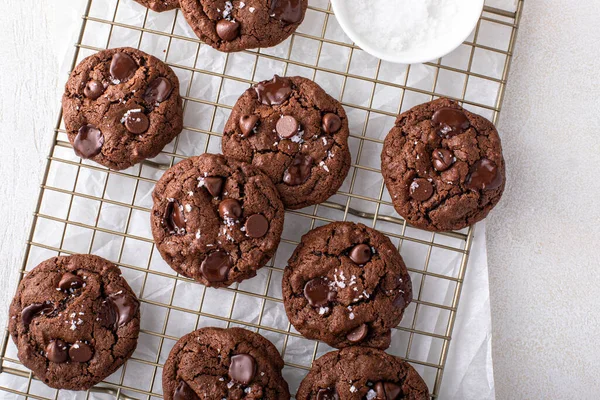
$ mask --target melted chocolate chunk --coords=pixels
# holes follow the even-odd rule
[[[222,282],[226,280],[230,269],[233,263],[228,253],[222,250],[218,250],[209,254],[202,263],[200,269],[203,276],[210,282]]]
[[[339,400],[339,396],[335,388],[327,388],[323,389],[319,389],[318,394],[317,392],[316,400]]]
[[[91,158],[99,154],[104,144],[104,137],[101,131],[93,125],[87,124],[80,127],[73,144],[74,151],[78,156],[86,159]]]
[[[256,128],[259,121],[259,117],[254,115],[243,115],[239,121],[239,126],[242,133],[242,137],[247,137],[254,133]]]
[[[151,82],[148,86],[145,92],[144,97],[144,101],[149,105],[153,106],[166,100],[170,95],[173,89],[172,83],[166,78],[162,77],[158,77]]]
[[[342,127],[342,122],[339,116],[333,113],[328,113],[323,116],[322,121],[322,128],[326,133],[331,134],[336,133]]]
[[[240,24],[237,21],[225,19],[222,19],[217,22],[216,26],[216,30],[217,34],[222,40],[227,41],[232,41],[238,37],[239,35]]]
[[[327,279],[322,277],[318,277],[310,280],[305,284],[304,289],[304,296],[308,301],[311,306],[316,307],[323,307],[327,306],[330,302],[334,301],[336,297],[336,292],[331,288]]]
[[[68,348],[65,342],[59,339],[55,340],[52,340],[47,346],[45,350],[46,354],[46,358],[50,361],[56,363],[65,363],[68,359]]]
[[[270,11],[269,15],[287,24],[293,24],[301,21],[303,17],[302,2],[301,0],[272,0],[271,2]]]
[[[220,215],[222,219],[237,220],[242,214],[242,208],[240,204],[237,200],[233,199],[224,199],[219,205],[218,209]]]
[[[199,400],[199,398],[193,390],[185,381],[181,381],[178,385],[173,395],[173,400]]]
[[[245,223],[245,227],[246,235],[253,238],[259,238],[264,236],[268,231],[269,227],[269,223],[266,217],[261,214],[254,214],[247,218]]]
[[[54,306],[52,302],[48,301],[42,303],[34,303],[24,308],[21,313],[21,317],[24,325],[29,326],[33,319],[39,315],[47,314],[52,312],[54,310]]]
[[[425,179],[421,178],[417,178],[413,180],[410,186],[410,196],[414,199],[418,201],[425,201],[431,197],[434,191],[432,183]]]
[[[168,203],[164,218],[163,223],[168,230],[172,234],[182,235],[186,233],[186,225],[185,218],[183,210],[183,206],[179,204],[178,200],[173,200]]]
[[[402,394],[402,390],[401,386],[391,382],[382,382],[380,381],[375,384],[374,388],[377,395],[377,399],[386,400],[394,400],[399,399],[401,394]]]
[[[72,292],[84,286],[84,280],[80,277],[72,273],[66,272],[62,277],[58,285],[58,289],[59,289],[65,292]]]
[[[105,89],[104,85],[100,81],[94,80],[90,80],[86,85],[84,89],[84,95],[88,98],[92,100],[94,100],[98,98],[104,93]]]
[[[372,253],[370,246],[366,244],[361,244],[354,246],[351,250],[349,254],[350,259],[355,263],[359,265],[363,265],[370,261]]]
[[[134,318],[139,308],[139,302],[133,297],[123,293],[116,293],[108,296],[106,303],[113,311],[107,310],[106,315],[103,315],[103,320],[105,326],[113,326],[113,330],[125,325]]]
[[[280,77],[276,74],[273,79],[269,81],[264,81],[257,84],[255,88],[259,101],[265,105],[279,105],[286,101],[290,96],[293,90],[291,81],[289,79]]]
[[[472,165],[470,172],[466,179],[465,184],[468,189],[475,190],[493,190],[498,188],[502,183],[502,178],[496,165],[494,162],[486,158],[482,158]]]
[[[69,356],[72,361],[82,363],[88,362],[92,359],[94,352],[91,346],[86,343],[81,341],[77,341],[76,343],[72,345],[69,349]]]
[[[229,376],[234,382],[246,385],[250,384],[254,378],[256,370],[256,364],[255,359],[251,356],[247,354],[238,354],[231,357],[231,361],[229,369]]]
[[[465,114],[462,110],[448,107],[444,107],[436,111],[433,115],[432,122],[438,129],[438,134],[445,138],[450,138],[463,132],[470,127],[470,122]]]
[[[292,162],[292,163],[284,173],[283,182],[291,186],[296,186],[301,184],[307,181],[310,175],[311,169],[313,164],[313,160],[311,156],[302,154],[298,154]]]
[[[368,332],[368,328],[366,324],[363,324],[358,327],[349,333],[348,333],[346,337],[349,342],[353,343],[358,343],[364,340],[367,336]]]
[[[453,154],[449,150],[441,148],[433,150],[432,157],[432,163],[435,170],[442,172],[450,168],[455,160]]]
[[[147,115],[140,111],[133,111],[131,110],[126,112],[123,118],[126,129],[130,132],[135,134],[139,134],[143,133],[147,131],[150,125],[150,121]]]
[[[137,63],[126,53],[119,52],[114,54],[111,62],[110,69],[110,73],[113,78],[118,81],[117,83],[124,81],[132,77],[135,73],[138,67]]]
[[[216,177],[208,177],[204,178],[204,186],[212,197],[217,197],[221,194],[224,183],[224,179],[222,177],[218,177],[214,176]]]

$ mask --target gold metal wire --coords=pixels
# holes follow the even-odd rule
[[[375,227],[379,222],[395,225],[394,231],[385,230],[387,235],[398,240],[400,249],[405,241],[429,247],[423,268],[409,268],[411,275],[419,277],[414,314],[410,323],[395,328],[400,334],[407,335],[407,350],[404,358],[415,365],[436,370],[435,379],[430,388],[432,398],[438,398],[473,236],[472,228],[465,232],[430,233],[428,239],[407,234],[409,227],[401,217],[380,215],[381,207],[391,207],[391,203],[382,199],[384,192],[383,182],[374,197],[354,193],[358,172],[363,171],[379,173],[378,169],[360,163],[364,144],[369,142],[381,145],[383,141],[366,135],[371,113],[393,117],[401,111],[406,93],[413,92],[433,98],[442,95],[436,92],[440,71],[459,73],[466,76],[461,96],[454,98],[466,105],[492,111],[492,122],[497,121],[500,112],[524,1],[519,0],[515,13],[486,6],[471,40],[464,43],[470,51],[467,67],[463,69],[444,65],[442,59],[424,64],[435,69],[434,80],[430,90],[409,86],[408,81],[411,67],[408,65],[403,84],[385,81],[379,78],[382,61],[377,62],[374,78],[357,75],[350,72],[352,58],[358,47],[353,44],[326,39],[327,24],[332,16],[331,5],[326,8],[309,6],[310,11],[325,15],[320,37],[298,32],[292,36],[286,58],[253,51],[243,52],[255,56],[251,80],[226,74],[229,58],[227,54],[222,73],[195,68],[202,42],[196,38],[175,34],[176,22],[181,11],[177,10],[169,33],[146,28],[147,11],[141,27],[115,21],[121,0],[116,0],[111,20],[89,16],[92,4],[101,0],[88,0],[85,10],[71,69],[75,67],[81,49],[97,51],[103,49],[85,44],[83,40],[87,24],[91,22],[108,26],[109,32],[104,49],[109,46],[114,28],[139,31],[138,49],[145,33],[169,38],[164,57],[167,61],[173,39],[195,43],[197,47],[193,67],[168,63],[171,67],[190,72],[188,87],[183,88],[184,110],[192,102],[214,107],[209,130],[186,126],[186,130],[207,136],[204,151],[208,151],[210,138],[222,136],[213,130],[217,108],[230,109],[231,106],[192,97],[190,93],[195,73],[222,78],[216,99],[220,98],[224,78],[246,84],[254,83],[259,58],[284,63],[284,76],[289,66],[304,67],[313,70],[313,80],[318,72],[341,76],[343,80],[340,96],[342,100],[348,79],[358,80],[373,84],[367,107],[343,102],[344,106],[366,112],[365,123],[362,132],[353,132],[350,137],[359,141],[357,154],[351,169],[349,190],[338,192],[339,197],[346,197],[345,205],[331,200],[307,210],[288,211],[287,214],[310,219],[310,227],[333,220],[317,214],[322,209],[343,212],[343,221],[351,216]],[[195,316],[197,329],[201,318],[210,318],[215,320],[284,335],[282,354],[284,358],[290,338],[303,338],[298,333],[292,332],[289,322],[286,330],[261,324],[267,302],[281,304],[282,300],[268,294],[273,273],[282,269],[275,267],[275,256],[265,268],[267,272],[265,291],[258,294],[236,286],[222,290],[234,295],[228,315],[218,315],[202,311],[206,292],[204,289],[198,309],[185,308],[173,304],[178,282],[194,282],[187,278],[151,269],[153,240],[128,233],[133,212],[150,212],[148,208],[134,204],[140,182],[154,184],[155,180],[142,176],[142,168],[135,174],[119,171],[112,171],[93,164],[70,160],[60,156],[58,149],[71,147],[70,143],[58,137],[66,132],[61,128],[62,112],[54,129],[54,141],[47,163],[21,270],[21,278],[26,270],[32,248],[49,250],[58,254],[73,254],[63,247],[68,225],[92,231],[88,252],[92,251],[97,233],[108,234],[121,240],[118,259],[113,261],[120,266],[144,274],[139,296],[142,303],[167,309],[161,332],[144,329],[140,331],[158,340],[156,357],[153,361],[132,357],[132,361],[151,367],[153,371],[148,390],[123,385],[127,364],[122,368],[118,384],[104,382],[85,393],[86,400],[94,392],[120,399],[133,400],[163,397],[154,390],[158,368],[162,368],[160,357],[165,340],[175,341],[179,338],[166,334],[169,319],[171,312],[182,312]],[[37,379],[15,359],[6,355],[10,335],[5,331],[0,356],[0,378],[5,374],[26,379],[25,387],[6,387],[0,383],[0,392],[30,399],[60,399],[60,390],[52,397],[41,396],[31,392],[33,381]],[[471,71],[476,51],[489,51],[506,57],[501,78]],[[473,78],[485,80],[499,85],[496,103],[492,106],[466,99],[468,81]],[[450,313],[444,334],[417,329],[418,316],[423,307],[432,307]],[[428,270],[433,249],[448,251],[460,255],[460,267],[457,275],[451,276]],[[421,294],[428,279],[442,279],[454,285],[451,304],[440,304],[422,299]],[[510,36],[506,50],[478,43],[480,28],[483,22],[510,28]],[[442,341],[437,362],[429,362],[410,356],[415,334]],[[127,238],[150,244],[152,248],[145,268],[121,262]],[[373,108],[375,89],[380,83],[403,91],[396,113]],[[127,177],[135,180],[132,201],[128,203],[107,198],[106,193],[110,175],[117,177]],[[318,65],[325,44],[350,49],[344,73]],[[233,312],[238,295],[259,299],[262,303],[257,324],[233,318]],[[101,195],[96,196],[76,191],[77,184],[81,170],[102,171],[106,176]],[[174,283],[167,303],[144,298],[144,291],[149,276],[173,279]],[[124,232],[119,232],[98,226],[104,205],[118,206],[128,210]],[[41,220],[53,221],[65,225],[58,247],[34,241],[36,228]],[[100,204],[93,225],[70,220],[74,199],[88,199]],[[43,213],[41,207],[44,193],[59,193],[70,197],[66,217],[61,218]],[[311,64],[290,59],[295,38],[318,40],[318,49],[315,63]],[[69,190],[47,183],[52,163],[69,165],[77,169],[73,185]],[[176,153],[179,143],[177,138],[172,151],[165,151],[161,154],[170,160],[167,165],[145,160],[144,165],[164,170],[186,156]],[[351,206],[352,200],[371,202],[376,206],[374,212],[366,212]],[[458,241],[460,245],[440,244],[440,237]],[[286,362],[287,367],[309,370],[309,366]],[[282,243],[296,245],[298,241],[283,238]],[[314,342],[313,362],[318,353],[318,343]]]

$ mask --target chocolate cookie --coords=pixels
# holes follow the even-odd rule
[[[377,349],[361,347],[352,347],[326,354],[314,362],[311,370],[301,383],[296,398],[298,400],[423,400],[429,400],[429,393],[426,383],[411,365],[394,356]]]
[[[349,222],[335,222],[312,230],[302,237],[301,242],[288,262],[282,281],[282,290],[285,309],[289,319],[296,329],[307,338],[321,340],[333,347],[340,348],[357,344],[385,349],[390,346],[391,330],[401,321],[404,310],[412,300],[412,283],[402,258],[390,240],[379,232],[363,225]]]
[[[183,125],[183,115],[182,100],[179,94],[179,81],[174,72],[160,60],[141,51],[131,48],[120,48],[101,51],[85,59],[74,69],[67,83],[63,97],[63,117],[69,140],[78,156],[92,160],[110,168],[120,170],[127,168],[145,159],[154,157],[173,139],[181,132]]]
[[[152,9],[153,11],[160,12],[171,10],[179,7],[179,0],[134,0],[148,8]]]
[[[165,400],[189,400],[242,399],[285,400],[290,399],[288,386],[281,374],[284,363],[278,351],[269,341],[258,334],[241,328],[222,329],[218,328],[204,328],[195,331],[181,338],[174,346],[165,364],[163,371],[163,392]]]
[[[399,115],[394,127],[386,137],[381,157],[383,176],[396,211],[413,226],[432,231],[458,230],[471,225],[485,218],[489,212],[499,201],[505,186],[505,165],[499,136],[493,124],[485,118],[462,109],[456,102],[442,98],[415,107]]]
[[[336,192],[342,184],[349,170],[351,158],[348,146],[349,133],[347,116],[341,104],[326,93],[314,82],[302,77],[283,78],[276,75],[271,81],[264,81],[247,90],[237,101],[226,124],[222,142],[223,151],[225,155],[253,164],[265,172],[277,186],[285,206],[290,209],[297,209],[323,202]]]
[[[50,258],[29,272],[22,280],[10,307],[9,331],[18,349],[18,356],[22,363],[47,385],[54,388],[74,390],[85,390],[95,385],[114,372],[129,358],[136,348],[140,324],[139,304],[135,295],[121,275],[119,268],[105,259],[91,255],[74,255]]]
[[[255,276],[258,269],[264,266],[276,251],[282,233],[284,218],[284,209],[276,189],[268,177],[251,165],[230,159],[221,155],[205,154],[182,161],[167,171],[158,182],[153,193],[154,204],[151,218],[152,232],[158,249],[165,260],[174,270],[207,286],[224,287]]]
[[[308,5],[308,0],[180,0],[180,6],[187,21],[199,38],[204,42],[218,50],[226,52],[231,52],[260,47],[269,47],[274,46],[282,42],[292,34],[302,22]]]

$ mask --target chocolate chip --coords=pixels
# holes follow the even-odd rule
[[[36,316],[50,313],[54,310],[54,306],[52,302],[48,301],[42,303],[34,303],[22,309],[21,316],[22,321],[25,326],[29,326],[31,322]]]
[[[316,400],[339,400],[339,396],[335,389],[336,388],[326,388],[324,389],[319,389],[318,394],[317,392]]]
[[[232,20],[222,19],[217,22],[216,26],[216,30],[217,34],[222,40],[227,41],[231,41],[235,39],[239,36],[239,30],[240,26],[239,22]]]
[[[181,381],[178,385],[173,395],[173,400],[199,400],[199,398],[193,390],[185,381]]]
[[[156,77],[148,86],[145,92],[144,97],[144,101],[149,105],[153,106],[157,103],[161,103],[169,97],[173,89],[173,85],[167,78],[161,77]]]
[[[84,280],[80,277],[74,274],[67,272],[62,277],[58,285],[59,289],[65,292],[72,292],[84,286]]]
[[[132,133],[136,134],[140,134],[146,132],[149,127],[150,123],[149,118],[140,110],[129,110],[124,114],[123,121],[127,130]]]
[[[438,110],[433,114],[432,123],[437,127],[439,135],[446,138],[450,138],[463,132],[470,127],[470,122],[463,111],[455,108],[446,107]]]
[[[287,24],[293,24],[301,21],[303,17],[303,9],[301,0],[272,0],[271,3],[269,15]]]
[[[304,289],[304,296],[308,301],[311,306],[316,307],[323,307],[327,305],[331,302],[335,300],[336,296],[336,292],[332,290],[327,279],[322,277],[318,277],[310,280],[305,284]]]
[[[218,250],[209,254],[203,261],[200,269],[203,276],[210,282],[222,282],[226,280],[230,269],[233,263],[228,253],[222,250]]]
[[[116,308],[110,300],[105,300],[102,305],[98,313],[98,320],[103,327],[113,330],[117,329],[116,323],[118,318]]]
[[[432,157],[432,162],[433,166],[437,171],[441,172],[446,170],[451,167],[455,160],[453,154],[449,150],[441,148],[433,150]]]
[[[367,336],[368,332],[368,328],[366,324],[363,324],[353,330],[349,333],[348,333],[346,337],[349,342],[353,343],[358,343],[364,340]]]
[[[181,206],[177,200],[173,200],[168,202],[166,211],[164,216],[163,223],[170,233],[173,234],[182,235],[186,233],[186,223],[182,204]]]
[[[115,312],[114,319],[115,328],[122,327],[132,320],[136,315],[139,308],[139,302],[131,295],[122,292],[109,295],[107,299],[107,303],[110,304]]]
[[[393,305],[398,308],[404,309],[407,303],[407,302],[404,297],[404,293],[402,292],[401,291],[393,301]]]
[[[92,359],[94,353],[91,346],[82,341],[78,341],[69,348],[69,356],[72,361],[76,362],[83,363],[87,362]]]
[[[92,100],[96,99],[102,95],[105,89],[104,85],[100,82],[96,80],[90,80],[86,85],[84,89],[84,95],[88,98]]]
[[[245,224],[245,228],[246,234],[250,237],[255,238],[259,238],[264,236],[268,231],[269,227],[269,223],[266,217],[261,214],[254,214],[247,218]]]
[[[240,384],[247,385],[252,382],[255,375],[256,369],[256,364],[255,359],[251,356],[247,354],[238,354],[231,357],[231,361],[229,369],[229,375],[231,379],[235,382]]]
[[[104,143],[104,137],[100,130],[93,125],[88,124],[81,127],[80,128],[74,140],[73,147],[76,154],[80,157],[87,159],[95,156],[99,154]]]
[[[65,342],[59,339],[51,341],[47,346],[45,350],[46,354],[46,358],[50,361],[56,363],[65,363],[68,359],[68,353],[67,346]]]
[[[292,82],[287,78],[283,78],[275,75],[273,79],[269,81],[264,81],[257,84],[255,88],[259,101],[265,105],[279,105],[286,101],[290,96],[292,92]]]
[[[234,220],[238,218],[242,215],[242,208],[240,204],[237,200],[233,199],[224,199],[219,205],[218,209],[220,215],[222,219],[232,219]]]
[[[433,187],[432,183],[425,179],[421,178],[417,178],[413,180],[410,186],[410,196],[414,199],[418,201],[424,201],[428,199],[432,196],[433,192]]]
[[[502,182],[502,178],[496,165],[494,162],[486,158],[482,158],[473,164],[470,170],[470,172],[466,179],[465,184],[468,189],[475,190],[493,190],[499,188]]]
[[[402,392],[401,386],[391,382],[382,382],[380,381],[375,384],[374,388],[377,395],[377,399],[388,400],[394,400],[399,399],[399,397]]]
[[[292,116],[287,115],[281,117],[278,121],[276,125],[276,131],[281,138],[288,139],[292,137],[298,133],[300,126],[297,120]]]
[[[325,132],[331,134],[335,133],[340,130],[341,126],[342,126],[342,122],[339,116],[333,113],[328,113],[323,116],[322,121],[322,127]]]
[[[361,244],[354,246],[351,250],[349,254],[350,259],[355,263],[359,265],[363,265],[370,261],[372,254],[371,247],[366,244]]]
[[[204,178],[204,185],[207,190],[212,197],[217,197],[221,194],[224,183],[224,179],[222,177],[218,177],[214,176],[216,177],[208,177]]]
[[[136,71],[138,67],[137,63],[127,54],[121,52],[117,52],[113,56],[110,67],[110,75],[119,83],[128,79],[133,76]]]
[[[286,184],[293,186],[299,185],[307,181],[310,175],[311,169],[313,164],[313,160],[311,156],[302,154],[298,154],[294,159],[291,164],[284,173],[283,180]]]
[[[254,115],[243,115],[239,121],[239,127],[242,133],[242,137],[247,137],[254,133],[257,125],[259,121],[259,117]]]

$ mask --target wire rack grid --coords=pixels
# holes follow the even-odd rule
[[[46,258],[61,254],[92,253],[103,256],[118,264],[142,302],[142,326],[138,348],[131,359],[106,381],[87,392],[58,391],[45,386],[18,362],[14,345],[5,331],[1,349],[0,392],[4,398],[27,399],[162,399],[161,369],[174,342],[185,333],[203,326],[242,326],[260,332],[278,347],[286,363],[284,373],[293,394],[314,359],[330,350],[325,344],[305,339],[291,327],[283,312],[280,286],[282,270],[302,234],[315,227],[338,219],[362,222],[382,231],[396,243],[408,266],[413,282],[415,297],[400,325],[393,332],[390,351],[412,363],[429,385],[432,398],[438,398],[466,269],[472,237],[472,228],[458,232],[432,233],[414,229],[395,214],[379,170],[379,154],[385,135],[399,112],[439,96],[449,97],[496,122],[500,111],[524,0],[520,0],[511,12],[487,5],[472,36],[451,55],[430,63],[410,66],[389,64],[367,55],[343,34],[327,0],[310,0],[305,22],[293,36],[276,48],[246,51],[233,54],[218,53],[197,39],[186,25],[179,10],[160,14],[150,12],[129,0],[88,0],[71,69],[84,57],[102,49],[128,45],[148,52],[166,61],[179,76],[184,104],[184,132],[157,157],[124,171],[113,171],[74,156],[59,116],[20,276]],[[274,75],[303,75],[316,81],[344,104],[350,120],[353,165],[341,190],[326,203],[305,209],[287,212],[282,242],[274,258],[255,278],[226,289],[208,289],[174,273],[160,258],[148,229],[152,187],[163,171],[185,157],[204,152],[219,152],[222,127],[236,98],[251,84]]]

